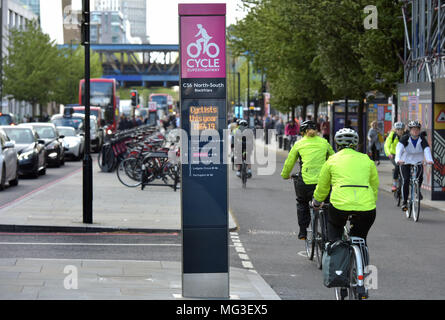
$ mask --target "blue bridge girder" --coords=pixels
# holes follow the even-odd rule
[[[99,54],[103,69],[103,78],[115,78],[122,87],[139,86],[145,87],[152,86],[163,86],[167,87],[179,85],[179,45],[160,44],[91,44],[91,50]],[[59,48],[71,48],[76,49],[77,45],[64,44],[59,46]]]

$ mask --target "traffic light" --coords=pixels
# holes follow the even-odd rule
[[[133,106],[137,106],[139,103],[139,97],[138,92],[137,90],[133,90],[130,92],[131,98],[131,105]]]

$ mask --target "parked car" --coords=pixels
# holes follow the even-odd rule
[[[104,139],[103,134],[103,130],[98,127],[96,117],[92,115],[90,115],[90,136],[91,150],[94,152],[98,152],[100,151],[103,144]],[[84,132],[84,124],[82,124],[81,127],[82,132]]]
[[[82,128],[84,120],[84,115],[80,114],[70,114],[68,115],[56,114],[51,117],[51,123],[52,123],[57,127],[65,126],[66,127],[71,127],[75,129],[76,130],[76,134],[81,133]]]
[[[46,154],[46,161],[48,165],[53,165],[57,167],[64,165],[65,161],[65,156],[63,142],[64,137],[60,135],[55,125],[51,123],[26,123],[18,125],[21,127],[32,127],[37,133],[40,139],[44,140],[45,144]]]
[[[70,156],[77,160],[82,159],[84,152],[84,134],[76,134],[76,130],[72,127],[67,127],[61,126],[56,128],[58,129],[60,134],[64,136],[65,156]]]
[[[0,190],[4,190],[6,186],[6,182],[9,182],[9,186],[14,186],[18,185],[19,174],[17,153],[14,142],[10,140],[4,131],[0,129]]]
[[[9,113],[1,113],[0,111],[0,125],[16,125],[17,123],[16,117],[13,114]]]
[[[100,128],[104,126],[103,111],[100,107],[96,107],[92,106],[90,108],[90,116],[95,116],[99,128]],[[83,106],[74,106],[70,108],[72,108],[74,112],[73,113],[85,114],[85,107]]]
[[[19,163],[19,175],[31,175],[36,178],[40,175],[45,175],[47,166],[46,159],[45,141],[40,139],[37,133],[32,127],[12,126],[2,126],[0,128],[4,131],[11,141],[14,141],[17,152]]]
[[[63,126],[67,126],[75,128],[77,134],[84,133],[85,127],[85,115],[78,113],[71,114],[64,114],[66,115],[59,114],[53,115],[51,119],[51,123],[58,127]],[[91,148],[94,152],[98,152],[101,148],[104,140],[103,135],[103,130],[99,130],[96,117],[90,114],[90,136]]]

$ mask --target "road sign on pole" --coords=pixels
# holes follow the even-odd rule
[[[227,127],[226,102],[226,71],[225,24],[226,4],[179,4],[181,69],[180,85],[181,91],[181,128],[187,132],[187,146],[187,163],[182,162],[181,197],[182,229],[183,252],[182,259],[182,291],[184,297],[219,298],[229,298],[228,240],[228,214],[227,167],[224,157],[223,130]],[[217,144],[216,152],[207,146],[209,139],[201,137],[209,137],[209,132],[213,133],[211,140],[213,145]],[[214,136],[220,137],[215,140]]]

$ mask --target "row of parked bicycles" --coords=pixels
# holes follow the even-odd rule
[[[104,172],[111,172],[116,171],[118,180],[124,185],[132,188],[140,186],[142,190],[147,186],[166,186],[171,187],[175,191],[179,188],[180,180],[180,165],[171,159],[177,159],[180,151],[178,141],[174,132],[162,133],[152,126],[141,126],[136,128],[119,132],[109,137],[108,141],[105,142],[98,156],[98,162],[100,169]]]

